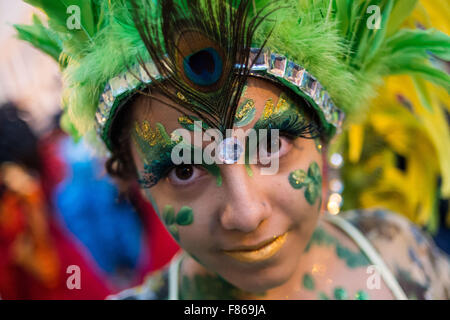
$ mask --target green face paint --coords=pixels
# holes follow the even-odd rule
[[[308,273],[303,276],[303,278],[302,283],[304,288],[311,291],[315,289],[315,282],[313,276]]]
[[[305,188],[304,195],[309,204],[313,205],[316,201],[318,197],[321,197],[322,187],[322,178],[318,164],[314,162],[310,164],[307,173],[301,169],[296,170],[292,172],[289,176],[289,182],[293,188],[298,189]]]
[[[370,265],[370,262],[362,250],[355,252],[347,248],[339,242],[340,241],[333,236],[329,234],[322,228],[318,226],[315,230],[308,244],[305,249],[305,252],[308,252],[313,245],[323,246],[334,246],[336,254],[338,258],[344,260],[347,266],[351,268],[355,268]]]
[[[155,185],[162,178],[175,166],[172,161],[171,154],[174,147],[183,141],[183,138],[173,133],[170,137],[161,123],[156,123],[155,128],[151,127],[148,121],[143,121],[141,125],[135,122],[135,129],[133,132],[132,137],[144,166],[144,170],[139,173],[140,177],[139,182],[142,188],[150,188]],[[211,164],[201,164],[201,166],[216,178],[217,185],[220,186],[222,182],[222,179],[219,168],[215,163]],[[184,128],[192,131],[201,129],[196,129],[193,122],[200,119],[190,116],[188,117],[180,117],[179,122]],[[198,147],[190,145],[191,159],[193,159],[195,151]],[[207,126],[202,121],[203,126]]]
[[[316,148],[319,153],[322,153],[323,146],[321,141],[320,138],[315,138],[314,140]]]
[[[169,231],[176,240],[179,241],[178,226],[187,226],[192,224],[194,219],[193,212],[192,208],[187,206],[183,206],[176,215],[174,209],[172,205],[166,205],[163,210],[162,219],[166,225]]]
[[[172,165],[171,156],[172,149],[182,140],[180,139],[172,140],[161,123],[156,123],[156,127],[154,130],[147,121],[143,121],[141,125],[135,122],[135,129],[133,132],[132,137],[144,165],[144,170],[140,174],[139,184],[144,188],[150,188],[158,182],[167,170],[171,168]]]

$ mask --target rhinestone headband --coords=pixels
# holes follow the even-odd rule
[[[260,51],[260,48],[251,48],[249,60],[251,66],[250,75],[269,79],[284,84],[308,101],[318,112],[322,121],[324,120],[333,127],[328,130],[331,134],[340,129],[344,118],[344,113],[336,107],[331,98],[323,86],[309,73],[302,67],[294,62],[289,60],[284,56],[276,53],[272,53],[267,49],[263,49],[257,59],[255,59]],[[113,78],[107,83],[100,97],[98,108],[96,112],[96,125],[98,134],[106,144],[108,148],[111,148],[108,132],[112,121],[120,105],[137,90],[141,89],[150,84],[151,80],[142,66],[136,65],[128,70]],[[161,80],[161,78],[154,63],[150,61],[146,63],[146,69],[154,79]]]

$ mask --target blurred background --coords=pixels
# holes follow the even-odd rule
[[[42,15],[30,6],[19,1],[0,0],[0,297],[4,299],[102,299],[125,288],[141,283],[146,274],[166,264],[179,248],[162,226],[150,205],[142,199],[138,190],[131,190],[127,196],[121,195],[118,185],[105,174],[103,160],[95,158],[83,141],[75,142],[59,129],[61,81],[57,64],[52,59],[16,37],[13,23],[30,24],[33,14]],[[450,216],[449,212],[450,180],[449,93],[424,84],[428,93],[427,99],[416,95],[412,80],[406,77],[393,77],[388,79],[379,98],[373,102],[370,112],[345,128],[335,140],[329,151],[329,192],[325,206],[330,213],[335,214],[353,208],[384,207],[406,216],[434,238],[439,247],[450,253]],[[418,10],[408,23],[413,27],[421,28],[433,26],[449,35],[449,12],[435,9],[432,1],[421,1],[422,10]],[[67,285],[67,268],[72,265],[80,266],[82,290],[68,290]],[[449,71],[448,64],[436,59],[432,62]]]
[[[167,263],[179,248],[161,225],[153,209],[140,198],[140,192],[132,192],[127,197],[121,196],[118,187],[105,173],[103,161],[94,157],[83,141],[75,142],[59,129],[61,82],[58,65],[54,60],[26,43],[17,39],[12,24],[31,23],[33,13],[42,16],[40,12],[20,1],[0,0],[0,252],[0,298],[5,299],[103,299],[108,295],[141,283],[145,275]],[[68,290],[66,280],[71,275],[66,272],[70,265],[80,266],[82,290]]]

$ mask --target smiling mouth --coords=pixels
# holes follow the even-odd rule
[[[242,262],[249,262],[249,263],[262,261],[268,259],[281,249],[286,240],[287,232],[283,234],[256,248],[244,249],[224,251],[224,253],[233,258]]]

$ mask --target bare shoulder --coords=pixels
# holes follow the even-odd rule
[[[109,296],[105,299],[112,300],[167,300],[168,296],[168,268],[167,266],[159,270],[153,272],[146,277],[144,281],[141,285],[124,290],[114,295]]]
[[[375,248],[388,266],[407,295],[409,299],[450,299],[450,263],[449,256],[439,249],[429,235],[405,217],[390,211],[382,209],[366,209],[364,210],[354,210],[343,212],[340,216],[359,229]]]

